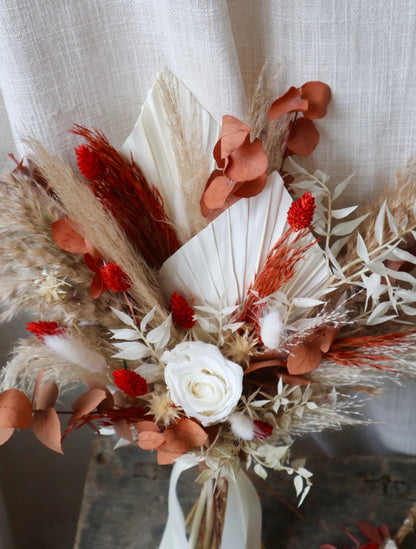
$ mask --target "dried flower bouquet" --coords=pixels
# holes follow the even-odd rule
[[[415,315],[416,211],[415,165],[411,163],[398,175],[396,186],[352,220],[355,207],[340,208],[334,205],[352,178],[339,182],[331,192],[324,172],[307,173],[291,156],[311,154],[320,139],[314,120],[324,117],[332,94],[327,84],[311,81],[271,102],[261,76],[245,123],[227,114],[220,128],[180,81],[165,73],[155,81],[136,126],[120,152],[114,149],[102,133],[78,125],[71,130],[85,141],[75,149],[79,173],[32,141],[32,158],[21,162],[0,182],[0,294],[6,320],[23,307],[37,319],[26,326],[33,336],[18,344],[14,356],[2,372],[0,402],[0,443],[7,442],[15,428],[32,428],[38,440],[56,452],[62,452],[59,413],[69,413],[57,397],[68,386],[85,387],[72,406],[67,432],[88,424],[100,433],[115,433],[119,439],[116,445],[135,444],[146,450],[156,450],[159,464],[174,464],[169,497],[169,518],[160,547],[261,548],[261,510],[255,490],[244,471],[251,469],[264,480],[270,468],[291,474],[300,505],[311,487],[311,475],[303,460],[290,461],[290,445],[302,434],[364,422],[358,412],[364,396],[377,394],[387,378],[416,375]],[[202,493],[189,518],[188,535],[175,490],[181,471],[197,466]]]

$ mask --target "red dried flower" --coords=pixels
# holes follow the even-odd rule
[[[39,340],[43,341],[44,337],[48,335],[58,335],[64,333],[64,328],[56,322],[50,321],[39,321],[37,322],[26,323],[26,329],[36,336]]]
[[[299,231],[307,228],[311,223],[313,218],[315,207],[315,201],[310,192],[305,193],[293,203],[289,209],[287,216],[287,220],[291,229],[295,231]]]
[[[145,395],[148,391],[147,383],[145,379],[134,371],[125,369],[118,369],[113,372],[113,376],[114,382],[118,388],[119,388],[125,393],[132,397],[135,397]]]
[[[263,440],[267,438],[272,434],[273,428],[271,425],[265,422],[258,420],[254,420],[255,429],[254,430],[254,437],[258,439]]]
[[[104,175],[106,170],[105,166],[100,157],[96,152],[91,150],[85,145],[80,145],[74,149],[76,154],[78,167],[82,175],[88,180],[93,182],[101,179]]]
[[[128,290],[131,286],[130,280],[124,272],[120,268],[116,263],[106,263],[99,268],[99,272],[106,287],[110,290],[114,292],[123,292]]]
[[[187,329],[191,329],[196,323],[195,314],[194,310],[189,305],[186,299],[174,292],[171,297],[170,303],[172,316],[173,321],[178,325],[182,327]]]

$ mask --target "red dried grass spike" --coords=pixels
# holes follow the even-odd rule
[[[26,323],[26,329],[33,334],[40,340],[43,341],[44,337],[48,335],[58,335],[64,333],[64,328],[56,322],[52,321],[40,321],[34,322]]]
[[[97,156],[105,167],[105,173],[100,180],[89,181],[90,188],[103,205],[117,220],[130,241],[142,255],[149,265],[155,268],[160,268],[164,261],[179,248],[180,244],[173,227],[164,210],[163,201],[159,192],[156,188],[148,183],[139,166],[132,160],[128,160],[119,152],[111,146],[104,134],[98,131],[92,131],[82,126],[76,125],[71,131],[75,134],[83,137],[88,143],[87,148]]]
[[[263,440],[267,438],[272,434],[273,428],[271,425],[265,422],[258,420],[254,420],[255,429],[254,430],[254,437],[258,439]]]
[[[244,304],[239,320],[247,322],[254,322],[256,325],[256,332],[258,333],[258,324],[264,305],[256,305],[258,301],[274,293],[287,282],[292,278],[295,272],[297,262],[303,259],[306,252],[316,241],[312,242],[305,246],[300,246],[296,243],[310,231],[306,230],[299,231],[292,240],[288,238],[294,234],[289,228],[276,243],[268,255],[265,263],[262,269],[248,289],[247,297]]]
[[[100,179],[104,176],[105,172],[105,165],[101,160],[99,155],[95,152],[85,145],[80,145],[74,149],[77,159],[77,164],[78,168],[83,176],[88,180],[92,182]]]
[[[148,390],[147,383],[145,379],[134,371],[125,369],[118,369],[113,372],[113,376],[114,382],[118,388],[119,388],[125,393],[132,397],[136,397],[141,396],[147,394]]]
[[[299,231],[305,229],[307,229],[312,222],[315,208],[315,201],[310,192],[306,192],[290,206],[287,216],[287,220],[290,227],[293,231]]]
[[[196,321],[195,317],[195,313],[188,303],[185,298],[174,292],[171,297],[170,304],[172,316],[173,321],[178,325],[182,327],[187,329],[191,329],[195,325]]]
[[[129,278],[127,276],[120,268],[116,263],[106,263],[99,268],[100,275],[105,285],[110,291],[117,292],[123,292],[128,290],[131,286]]]

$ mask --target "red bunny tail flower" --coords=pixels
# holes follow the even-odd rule
[[[117,292],[123,292],[128,290],[131,286],[130,280],[124,272],[120,268],[116,263],[106,263],[99,268],[99,272],[105,285],[110,291]]]
[[[193,309],[189,305],[186,299],[174,292],[171,297],[170,305],[171,307],[172,318],[175,323],[181,327],[188,329],[190,329],[194,326],[196,322],[195,313]]]
[[[59,335],[64,333],[64,328],[56,322],[50,321],[40,321],[36,322],[26,323],[26,329],[33,334],[42,342],[45,336],[54,335]]]
[[[267,438],[272,434],[273,428],[271,425],[265,422],[258,420],[254,420],[254,438],[258,439],[263,440]]]
[[[134,371],[125,369],[118,369],[113,372],[113,377],[115,385],[125,393],[132,397],[136,397],[141,396],[147,394],[148,390],[147,383],[145,379]]]
[[[96,152],[91,150],[85,145],[80,145],[74,149],[76,154],[78,167],[82,175],[88,180],[92,182],[99,180],[104,176],[106,170],[105,166],[100,157]]]
[[[289,209],[287,216],[287,220],[291,229],[294,231],[299,231],[308,228],[312,221],[314,213],[315,207],[315,201],[311,193],[307,192],[294,202]]]

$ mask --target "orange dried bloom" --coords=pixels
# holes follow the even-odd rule
[[[299,231],[308,228],[312,221],[314,213],[315,207],[315,201],[310,192],[305,193],[291,205],[287,215],[287,220],[291,229],[294,231]]]
[[[174,292],[171,297],[170,305],[171,307],[172,318],[175,323],[183,328],[190,329],[194,326],[196,322],[194,310],[189,305],[185,298]]]
[[[123,369],[118,369],[113,372],[113,376],[114,382],[118,388],[119,388],[125,393],[132,397],[136,397],[144,395],[148,392],[147,382],[144,378],[135,372],[131,370]]]
[[[44,337],[48,335],[58,335],[64,333],[64,328],[56,322],[52,321],[39,321],[37,322],[26,323],[26,329],[36,336],[39,340],[43,341]]]
[[[131,286],[129,278],[127,276],[120,268],[116,263],[106,263],[99,268],[99,272],[106,287],[110,290],[114,292],[123,292],[128,290]]]
[[[93,182],[101,179],[104,175],[106,170],[105,166],[100,157],[95,151],[91,150],[85,145],[80,145],[74,149],[76,154],[77,160],[77,165],[82,175],[89,181]]]

